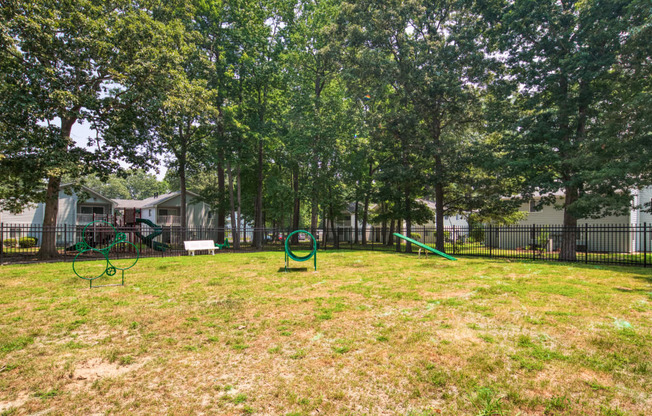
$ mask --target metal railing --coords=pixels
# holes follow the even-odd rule
[[[76,220],[78,224],[87,224],[93,221],[101,220],[111,222],[113,221],[114,217],[113,215],[97,214],[89,214],[77,213]]]
[[[437,230],[432,227],[414,226],[411,230],[411,237],[428,246],[441,249],[450,255],[549,261],[565,261],[598,264],[615,264],[647,267],[650,260],[648,255],[652,245],[650,227],[644,224],[635,226],[629,225],[584,225],[572,228],[557,225],[444,227],[443,242],[437,245]],[[77,253],[75,245],[82,240],[92,247],[101,248],[108,246],[115,237],[113,228],[105,226],[94,226],[83,232],[84,225],[61,225],[48,229],[40,225],[0,223],[0,263],[40,261],[38,254],[44,235],[50,233],[54,238],[59,261],[70,261]],[[192,240],[213,240],[217,243],[228,238],[231,248],[226,251],[233,252],[234,235],[232,228],[202,227],[182,227],[171,225],[161,225],[160,232],[144,226],[123,226],[118,220],[115,225],[117,232],[124,233],[127,240],[139,249],[142,257],[187,255],[182,242]],[[388,227],[370,226],[363,232],[360,226],[357,231],[351,227],[321,228],[313,230],[322,250],[371,250],[407,252],[408,244],[392,235]],[[291,229],[243,227],[239,232],[239,251],[274,250],[283,251],[284,238],[290,233]],[[126,245],[116,255],[126,257],[134,254],[132,246]],[[292,243],[300,248],[310,245],[308,240],[301,239]],[[412,252],[418,252],[419,247],[410,247]],[[155,234],[152,238],[143,238]]]
[[[169,226],[180,226],[181,224],[181,216],[175,215],[158,215],[156,225]]]

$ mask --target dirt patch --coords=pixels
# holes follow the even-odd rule
[[[140,368],[144,365],[145,361],[143,361],[129,365],[120,365],[116,363],[110,363],[105,361],[100,358],[93,358],[83,363],[77,365],[71,377],[74,381],[76,385],[80,385],[86,382],[93,382],[99,379],[109,377],[116,377],[122,375]]]
[[[17,397],[17,398],[11,401],[0,401],[0,412],[4,412],[10,409],[14,408],[18,408],[25,404],[29,398],[29,395],[26,393],[20,393]]]

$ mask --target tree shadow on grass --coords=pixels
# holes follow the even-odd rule
[[[521,259],[497,258],[485,258],[485,263],[527,263],[535,265],[546,265],[565,266],[570,270],[575,269],[598,270],[603,270],[624,273],[630,273],[634,279],[642,280],[652,285],[652,265],[647,268],[640,266],[621,265],[613,264],[588,264],[576,262],[549,261]],[[462,256],[459,258],[470,258],[481,259],[481,257]],[[627,290],[620,290],[626,292]]]

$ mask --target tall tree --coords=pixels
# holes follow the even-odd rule
[[[635,2],[621,0],[589,1],[519,1],[499,3],[500,11],[492,10],[486,15],[498,17],[500,24],[496,26],[498,50],[504,54],[508,75],[503,84],[512,82],[513,88],[504,95],[503,103],[514,103],[519,111],[513,121],[505,117],[497,120],[507,126],[503,133],[503,149],[508,156],[508,165],[514,173],[528,179],[522,193],[527,196],[537,191],[545,196],[544,202],[554,202],[554,192],[563,191],[563,224],[567,230],[562,237],[560,259],[573,261],[576,257],[576,230],[578,219],[622,213],[630,210],[631,198],[630,187],[641,184],[642,178],[635,165],[629,163],[632,155],[641,151],[639,147],[622,145],[620,134],[629,135],[627,123],[617,124],[609,120],[609,110],[619,92],[618,79],[624,79],[626,67],[634,67],[623,62],[622,55],[642,19],[649,19],[649,7],[631,7]],[[640,62],[650,61],[648,56],[638,58]]]
[[[175,29],[156,21],[151,15],[138,10],[137,3],[128,1],[101,3],[84,0],[73,2],[40,0],[27,3],[14,1],[3,2],[1,58],[3,69],[11,71],[2,75],[2,88],[15,102],[28,105],[31,115],[20,114],[22,126],[15,130],[24,150],[2,160],[5,166],[15,166],[16,157],[36,169],[28,173],[29,180],[19,180],[20,190],[26,197],[21,201],[45,202],[44,231],[40,253],[41,258],[49,258],[57,255],[54,229],[57,219],[59,189],[62,174],[81,175],[93,170],[111,171],[117,168],[117,159],[127,156],[143,164],[149,159],[149,152],[141,152],[142,147],[128,137],[122,137],[119,143],[110,144],[99,139],[90,141],[100,149],[94,152],[72,140],[71,131],[76,123],[86,121],[100,132],[108,127],[109,115],[113,110],[131,105],[122,98],[128,92],[134,92],[165,70],[175,52],[169,40]],[[13,123],[0,129],[6,132],[13,129],[16,119],[3,118],[3,123]],[[37,176],[48,182],[44,192],[37,190],[44,182],[32,180]]]

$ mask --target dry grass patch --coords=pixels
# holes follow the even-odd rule
[[[73,278],[69,263],[0,267],[0,414],[22,415],[51,410],[51,414],[296,414],[517,415],[645,415],[652,406],[652,333],[652,274],[644,269],[462,259],[456,262],[391,253],[321,252],[318,272],[279,273],[283,253],[226,254],[177,258],[143,259],[127,276],[127,286],[89,290],[82,280]]]

